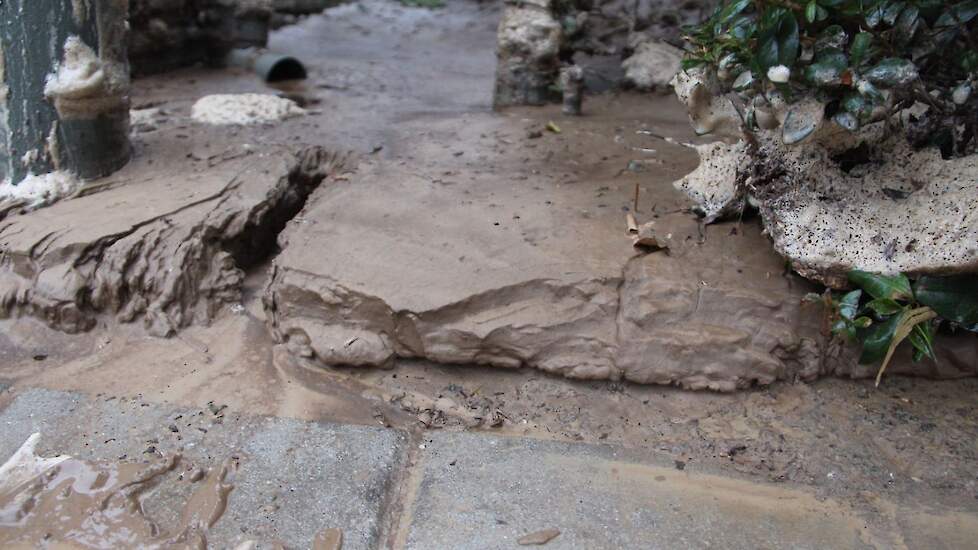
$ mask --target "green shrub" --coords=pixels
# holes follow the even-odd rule
[[[856,289],[841,295],[825,294],[824,299],[829,307],[832,333],[861,343],[860,364],[881,364],[876,381],[877,386],[895,351],[906,340],[914,347],[914,361],[926,358],[936,360],[933,346],[935,329],[942,324],[953,330],[965,330],[978,333],[978,276],[964,275],[945,277],[922,276],[913,282],[903,274],[892,276],[874,274],[861,271],[851,271],[848,278]]]
[[[779,94],[789,103],[811,96],[825,105],[825,115],[850,131],[880,120],[890,121],[894,114],[917,103],[928,108],[905,129],[916,145],[940,145],[946,156],[974,154],[978,119],[978,93],[972,93],[978,73],[978,0],[945,1],[923,0],[726,0],[705,23],[686,30],[689,47],[683,66],[686,70],[699,66],[716,74],[724,92],[732,92],[744,102],[745,130],[755,129],[753,110],[757,102],[770,100],[772,94]]]

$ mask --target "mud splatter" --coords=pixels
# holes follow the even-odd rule
[[[206,549],[206,533],[223,515],[233,485],[224,482],[237,463],[229,460],[206,475],[185,503],[175,535],[166,532],[143,508],[144,497],[163,484],[172,482],[171,476],[182,458],[178,453],[144,464],[100,461],[92,462],[70,457],[20,483],[0,495],[0,546],[7,548],[81,548],[104,549],[127,548],[183,548]],[[37,438],[33,436],[25,445],[11,460],[19,463],[44,463],[32,454]],[[17,471],[17,464],[7,463],[2,472]]]

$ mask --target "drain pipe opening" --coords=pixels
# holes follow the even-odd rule
[[[307,79],[307,72],[303,64],[297,59],[293,57],[256,49],[248,48],[246,49],[234,49],[228,54],[227,66],[238,67],[254,71],[266,82],[277,82],[289,80]]]

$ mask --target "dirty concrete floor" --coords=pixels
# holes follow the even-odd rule
[[[390,456],[376,464],[361,458],[381,476],[374,495],[360,496],[343,482],[307,478],[292,468],[280,473],[284,485],[301,481],[316,491],[340,491],[334,507],[367,506],[360,516],[324,509],[314,516],[290,511],[298,526],[260,528],[255,537],[302,548],[319,529],[340,525],[349,533],[346,548],[513,548],[517,537],[537,529],[556,528],[563,532],[547,548],[679,547],[796,547],[969,548],[978,533],[978,411],[974,403],[978,380],[934,381],[892,376],[877,390],[869,382],[827,379],[811,384],[781,383],[725,396],[624,383],[571,381],[532,371],[398,361],[392,369],[309,369],[273,345],[260,300],[268,276],[267,263],[250,269],[242,308],[224,312],[210,327],[192,327],[167,340],[147,336],[139,325],[119,325],[75,336],[52,332],[35,320],[2,321],[0,354],[3,460],[34,428],[51,435],[41,449],[46,454],[70,452],[84,458],[144,460],[145,440],[170,438],[172,417],[188,412],[213,415],[213,404],[227,405],[223,423],[241,436],[194,436],[209,458],[225,458],[249,446],[249,435],[278,430],[293,418],[327,434],[348,433],[323,445]],[[488,111],[496,7],[452,2],[444,18],[380,1],[347,5],[273,33],[272,48],[301,57],[310,67],[310,79],[285,91],[302,97],[313,114],[268,128],[229,130],[229,137],[252,145],[314,143],[370,155],[382,162],[415,162],[399,156],[399,144],[428,121]],[[186,117],[195,98],[211,92],[267,90],[248,73],[193,70],[136,82],[136,106],[161,108],[165,113],[149,132],[192,133]],[[629,115],[604,126],[609,142],[619,133],[641,147],[640,127],[665,127],[684,140],[673,101],[626,95],[596,97],[589,103],[593,118]],[[248,511],[219,519],[215,544],[242,540],[227,533],[249,523],[267,502],[247,499],[253,481],[242,475],[236,500]],[[503,113],[532,130],[559,116],[556,106]],[[98,428],[130,435],[123,449],[81,427],[82,418],[94,418]],[[449,150],[466,150],[462,161],[479,162],[475,145],[437,136]],[[152,410],[130,424],[109,422],[125,407]],[[453,94],[436,94],[440,70],[452,71]],[[694,160],[679,154],[659,170],[687,171]],[[284,449],[316,444],[313,437],[282,440]],[[254,479],[271,479],[280,466],[271,462]],[[458,48],[471,48],[462,66],[451,65]],[[138,155],[152,155],[136,134]],[[623,189],[641,178],[626,171]],[[34,388],[59,391],[42,399]],[[167,452],[187,445],[169,439]],[[264,453],[251,449],[256,465]]]

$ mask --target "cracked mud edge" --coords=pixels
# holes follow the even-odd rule
[[[800,278],[764,276],[774,266],[748,260],[718,276],[699,253],[683,259],[655,253],[635,256],[626,262],[619,277],[572,280],[536,279],[485,291],[428,311],[395,311],[383,298],[352,289],[339,280],[275,265],[263,299],[269,331],[282,348],[306,366],[391,367],[396,359],[423,359],[444,364],[472,364],[503,368],[529,367],[570,378],[673,385],[689,389],[732,391],[782,380],[811,381],[821,376],[870,377],[875,372],[872,366],[858,366],[853,349],[823,337],[821,312],[801,300],[810,287]],[[937,363],[923,366],[901,357],[894,371],[944,379],[974,375],[978,367],[978,350],[972,341],[949,338]],[[710,285],[702,284],[712,269]]]
[[[245,270],[266,260],[276,251],[276,238],[287,222],[301,211],[311,191],[342,166],[346,158],[312,146],[294,153],[279,154],[279,159],[261,159],[262,165],[249,164],[217,193],[133,225],[124,232],[103,236],[83,246],[52,250],[51,242],[59,236],[55,233],[42,236],[26,253],[0,251],[0,318],[35,317],[57,330],[75,334],[93,329],[101,320],[128,323],[142,319],[150,335],[168,336],[184,326],[209,323],[223,307],[240,302]],[[258,191],[242,189],[243,185],[260,186]],[[247,190],[258,196],[250,199]]]
[[[390,367],[396,358],[420,358],[447,364],[475,364],[506,368],[530,367],[574,379],[621,380],[652,384],[674,384],[685,388],[729,391],[783,379],[813,379],[824,372],[823,343],[816,328],[799,326],[798,300],[771,298],[733,290],[711,294],[695,287],[698,279],[686,288],[679,279],[654,277],[657,259],[639,255],[625,264],[622,277],[575,281],[533,280],[480,293],[441,308],[424,312],[394,311],[380,298],[357,292],[324,277],[276,266],[263,299],[271,335],[295,357],[312,365]],[[716,317],[734,315],[733,321],[718,322]],[[749,313],[742,316],[735,312],[740,307]]]

